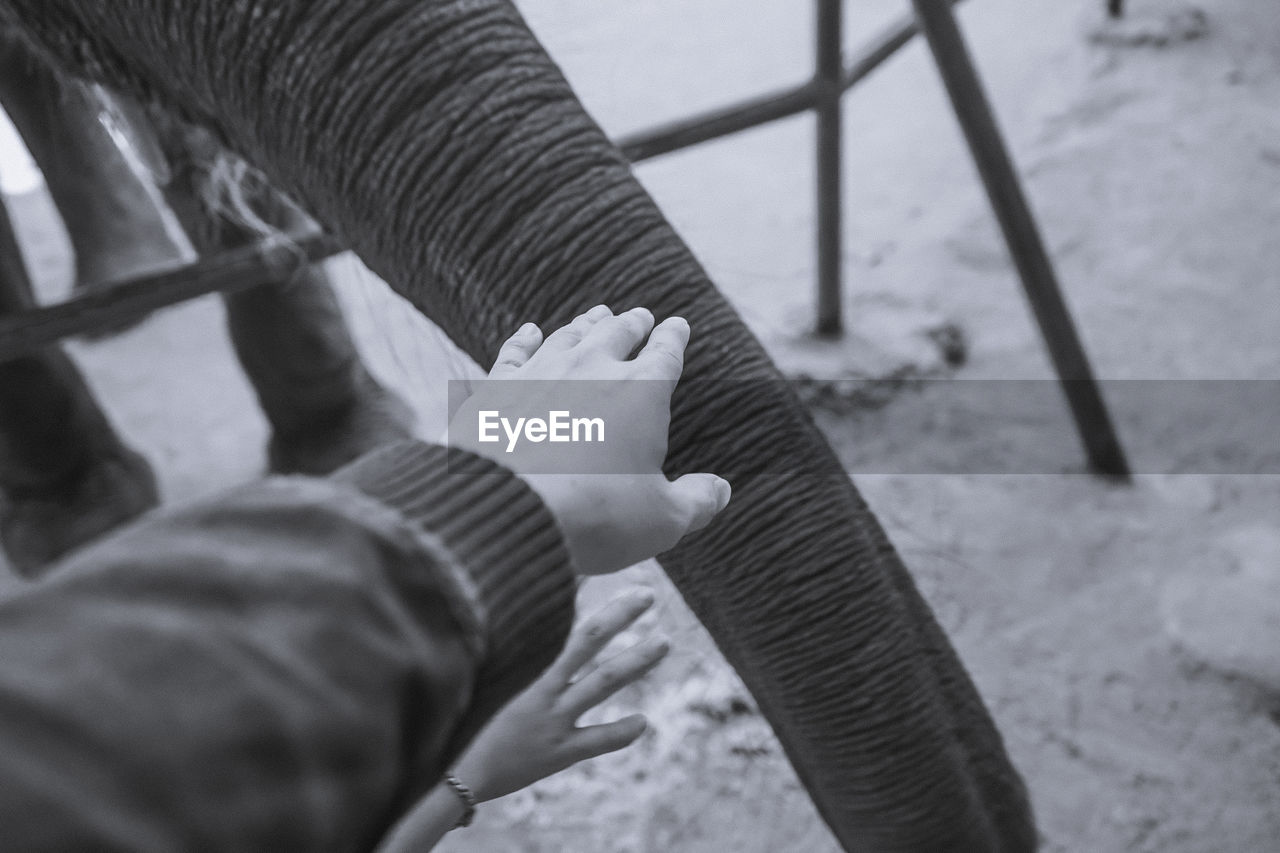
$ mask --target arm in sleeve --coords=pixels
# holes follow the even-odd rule
[[[531,490],[506,470],[464,452],[409,442],[367,456],[327,480],[276,477],[205,503],[154,515],[75,555],[37,582],[0,601],[0,848],[25,850],[370,849],[399,811],[434,783],[474,731],[555,657],[571,624],[574,578],[554,519]]]

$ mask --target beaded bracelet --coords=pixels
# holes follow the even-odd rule
[[[451,774],[446,774],[444,781],[453,791],[465,805],[465,811],[454,828],[468,827],[473,820],[478,802],[473,791]]]

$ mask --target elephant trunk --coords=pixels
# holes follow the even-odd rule
[[[735,480],[735,498],[726,517],[663,558],[663,565],[759,702],[822,814],[846,849],[882,851],[1028,851],[1037,845],[1026,792],[975,689],[880,527],[765,354],[707,277],[578,100],[511,4],[505,1],[317,0],[2,0],[0,7],[23,24],[37,42],[84,73],[150,96],[209,128],[263,171],[482,363],[491,362],[501,341],[526,319],[552,328],[595,303],[688,317],[694,334],[674,404],[669,472],[713,471]]]

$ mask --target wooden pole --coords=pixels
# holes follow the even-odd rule
[[[1130,471],[1061,291],[1051,263],[949,3],[932,0],[912,0],[917,16],[931,49],[1013,259],[1071,409],[1092,467],[1099,473],[1127,479]]]
[[[817,313],[816,334],[824,336],[839,336],[843,330],[842,311],[842,237],[841,144],[842,102],[844,69],[842,55],[842,0],[817,0],[816,31],[816,65],[814,82],[817,96],[816,114],[817,284]]]
[[[244,289],[263,284],[287,281],[304,266],[340,252],[344,249],[328,234],[311,235],[267,241],[173,268],[133,278],[117,284],[96,287],[54,305],[29,308],[19,313],[0,316],[0,362],[34,352],[62,338],[148,314],[156,309],[214,292]]]
[[[631,162],[638,162],[752,128],[816,108],[818,101],[818,85],[811,79],[802,85],[753,98],[621,137],[615,142]],[[896,20],[855,52],[841,74],[841,88],[847,90],[870,75],[919,33],[918,22],[913,14],[906,14]]]

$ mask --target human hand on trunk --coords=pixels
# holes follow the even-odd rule
[[[537,491],[558,521],[577,570],[585,575],[614,571],[669,550],[688,533],[706,526],[728,503],[732,490],[728,482],[710,473],[688,474],[670,482],[662,472],[670,420],[670,399],[681,373],[690,331],[686,320],[673,316],[654,327],[654,318],[646,308],[635,308],[617,315],[601,304],[544,338],[536,324],[526,324],[503,345],[488,380],[542,380],[538,381],[483,381],[450,421],[449,444],[490,458],[511,469]],[[573,444],[552,446],[570,439],[555,436],[554,414],[568,415],[568,398],[583,400],[586,394],[605,443],[596,448]],[[545,412],[552,423],[534,418],[504,418],[503,412]],[[513,453],[523,427],[526,446]],[[507,434],[505,442],[497,428],[500,421]],[[494,429],[486,435],[486,422]]]

